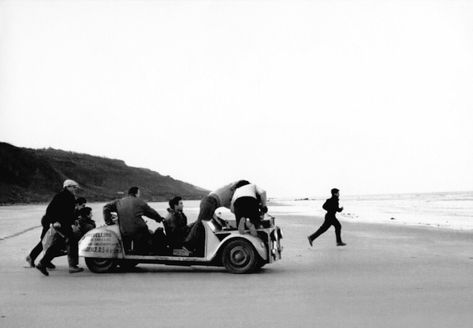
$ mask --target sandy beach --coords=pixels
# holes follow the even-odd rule
[[[334,233],[330,230],[315,242],[314,247],[310,248],[306,238],[321,222],[323,218],[301,215],[278,215],[277,222],[284,231],[284,249],[282,261],[266,267],[259,273],[247,275],[232,275],[219,268],[197,267],[178,267],[158,265],[139,265],[135,271],[127,273],[94,274],[88,271],[72,275],[67,272],[67,259],[63,257],[54,260],[58,268],[45,278],[37,270],[26,267],[25,256],[37,241],[41,229],[26,229],[38,224],[42,206],[36,206],[18,227],[26,232],[15,235],[11,218],[1,222],[9,222],[1,234],[10,236],[0,241],[0,327],[127,327],[131,326],[158,327],[290,327],[470,327],[473,320],[473,236],[471,232],[382,224],[343,222],[343,234],[347,247],[336,247]],[[81,258],[81,266],[86,267]]]
[[[473,0],[405,1],[387,0],[297,1],[182,1],[0,0],[0,328],[473,328],[473,59]],[[214,225],[183,227],[197,219],[202,201],[202,217],[207,219],[215,213],[236,223],[235,214],[215,207],[225,205],[250,218],[266,206],[282,231],[282,259],[250,274],[231,274],[223,267],[141,264],[126,273],[122,268],[103,274],[91,273],[82,257],[71,275],[66,255],[52,260],[56,268],[46,275],[25,260],[40,240],[42,218],[49,203],[47,221],[59,222],[67,236],[72,219],[73,196],[85,198],[98,227],[103,226],[103,205],[126,196],[127,200],[108,205],[105,215],[117,209],[126,243],[113,248],[114,235],[106,230],[82,239],[81,254],[116,254],[125,248],[128,256],[119,262],[86,260],[94,271],[106,271],[116,264],[132,266],[137,260],[210,264],[217,253],[231,272],[256,268],[264,264],[242,242],[229,240],[240,233]],[[190,249],[165,249],[159,222],[145,220],[154,234],[152,249],[140,249],[147,230],[136,217],[141,212],[162,220],[133,196],[143,199],[164,218],[171,212],[167,233],[176,248],[182,244]],[[337,244],[333,226],[310,245],[307,237],[323,225],[325,214],[335,214],[342,225],[342,241]],[[268,233],[265,240],[252,239],[255,250],[264,255],[266,245],[271,245],[266,261],[279,257],[279,234]],[[205,239],[208,258],[198,258],[203,234],[211,229],[216,235]],[[137,257],[147,253],[183,255],[189,258]],[[79,215],[88,221],[90,212],[87,208]],[[273,229],[266,220],[265,229]]]

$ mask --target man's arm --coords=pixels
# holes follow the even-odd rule
[[[104,220],[107,225],[113,225],[113,218],[111,213],[113,212],[117,212],[117,204],[118,200],[113,201],[103,206],[103,216]]]
[[[326,200],[322,207],[324,210],[329,211],[329,200]]]
[[[267,195],[265,190],[260,188],[261,187],[255,186],[257,194],[259,195],[261,204],[262,206],[266,206],[267,204]]]
[[[143,215],[156,221],[159,222],[163,221],[164,219],[161,215],[147,204],[148,203],[143,202]]]

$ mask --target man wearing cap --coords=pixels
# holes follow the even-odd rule
[[[68,179],[64,181],[63,188],[59,193],[55,195],[53,199],[48,206],[45,214],[46,222],[54,224],[57,230],[66,238],[66,242],[68,254],[69,272],[74,273],[83,271],[83,269],[78,266],[78,248],[77,241],[73,238],[72,227],[75,219],[76,195],[79,186],[77,182]],[[48,275],[47,264],[58,254],[60,246],[54,245],[47,249],[43,257],[36,266],[37,269],[46,276]]]
[[[341,225],[336,217],[336,213],[342,211],[343,207],[339,208],[339,190],[334,187],[331,191],[332,198],[326,200],[326,202],[322,205],[323,209],[327,211],[325,216],[325,220],[318,230],[311,235],[307,237],[309,242],[310,246],[312,246],[314,240],[326,231],[333,225],[335,229],[336,238],[337,246],[345,246],[346,244],[342,241],[341,236]]]

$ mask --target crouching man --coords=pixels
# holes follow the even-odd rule
[[[83,271],[83,268],[78,267],[78,247],[77,242],[73,236],[72,226],[75,218],[76,199],[75,197],[79,187],[78,183],[72,180],[65,180],[63,184],[63,190],[54,196],[54,197],[47,209],[47,215],[49,222],[53,223],[61,235],[64,236],[67,248],[68,255],[69,271],[71,273],[75,273]],[[54,245],[46,250],[44,256],[36,266],[37,269],[43,274],[48,276],[47,266],[50,264],[52,259],[57,256],[61,248],[61,245],[55,243]]]
[[[90,207],[82,207],[78,212],[78,219],[75,221],[75,225],[73,227],[74,236],[77,241],[78,241],[89,231],[95,228],[96,228],[96,224],[94,220],[91,218],[93,217],[92,210]]]
[[[199,257],[204,256],[205,236],[205,230],[201,221],[210,221],[214,216],[215,210],[219,207],[224,207],[230,209],[232,198],[238,184],[246,180],[239,180],[223,186],[214,191],[211,192],[200,201],[200,210],[196,221],[189,225],[189,232],[185,240],[184,245],[193,252],[193,255]]]
[[[138,187],[131,187],[128,192],[127,196],[109,203],[104,206],[103,211],[104,221],[108,224],[112,224],[112,212],[116,212],[118,216],[118,222],[121,234],[125,243],[125,247],[129,247],[133,243],[133,249],[135,253],[146,254],[151,250],[151,245],[152,239],[147,225],[141,216],[145,216],[159,222],[163,221],[163,217],[153,209],[144,201],[140,199],[141,192]]]

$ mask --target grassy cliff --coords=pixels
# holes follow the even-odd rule
[[[186,199],[200,199],[209,192],[206,190],[147,169],[127,166],[124,161],[48,148],[49,149],[32,149],[16,147],[7,143],[0,142],[0,203],[14,203],[47,202],[62,188],[62,182],[68,178],[77,181],[82,187],[80,196],[84,196],[90,201],[105,201],[114,199],[122,196],[130,186],[139,186],[143,194],[143,198],[149,201],[157,201],[166,200],[175,195],[179,195]]]

